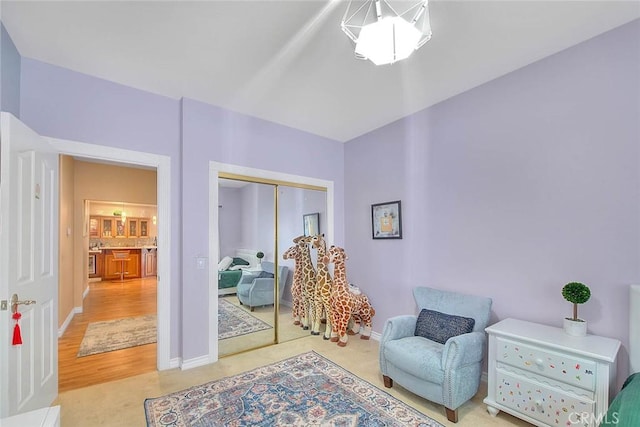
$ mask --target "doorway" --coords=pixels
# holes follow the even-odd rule
[[[61,325],[58,335],[58,380],[59,392],[115,380],[156,370],[155,324],[157,304],[156,274],[157,204],[157,173],[155,168],[142,168],[129,165],[96,163],[88,159],[62,155],[60,159],[60,248],[58,309]],[[82,231],[65,234],[66,227]],[[121,262],[113,254],[127,254]]]
[[[211,361],[216,361],[220,356],[228,354],[226,348],[220,344],[219,337],[219,275],[217,270],[218,262],[222,257],[222,250],[229,250],[221,246],[218,231],[222,226],[220,209],[221,191],[220,184],[228,180],[270,187],[271,195],[271,204],[273,228],[262,234],[271,234],[271,242],[256,240],[263,247],[268,247],[268,255],[275,271],[285,264],[281,254],[291,245],[289,236],[280,241],[280,234],[278,230],[282,225],[278,199],[286,193],[293,194],[291,190],[303,189],[322,193],[325,211],[322,216],[325,238],[328,242],[333,242],[333,182],[312,178],[218,163],[210,161],[210,230],[217,230],[210,233],[209,250],[212,259],[209,280],[209,308],[211,331],[209,344]],[[296,332],[283,334],[281,325],[286,322],[292,324],[290,312],[286,319],[281,318],[281,299],[279,295],[289,286],[293,273],[285,275],[283,281],[275,280],[275,302],[260,307],[272,307],[267,309],[274,327],[269,340],[260,343],[248,341],[240,351],[270,345],[304,335],[308,335],[309,332],[296,327]],[[303,234],[303,215],[299,214],[299,234]],[[304,193],[298,193],[296,197],[304,197]]]
[[[157,253],[158,259],[172,259],[169,255],[173,252],[171,234],[171,160],[169,156],[140,152],[73,141],[50,138],[50,144],[58,153],[85,159],[96,162],[101,162],[109,164],[118,164],[146,168],[155,168],[157,175],[157,216],[163,220],[157,222]],[[162,262],[157,265],[157,339],[156,366],[158,370],[165,370],[171,368],[170,349],[170,329],[171,313],[170,294],[172,278],[171,262]],[[82,233],[83,225],[78,232]],[[83,272],[86,273],[86,262]]]

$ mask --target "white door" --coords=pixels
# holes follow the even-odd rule
[[[0,302],[8,301],[6,309],[0,306],[0,419],[5,417],[50,405],[57,396],[58,378],[57,336],[58,254],[58,156],[46,141],[9,113],[2,112],[0,119]],[[23,344],[19,346],[12,345],[14,326],[11,308],[11,296],[17,294],[19,301],[36,300],[34,305],[17,305],[18,310],[22,315],[20,325]]]

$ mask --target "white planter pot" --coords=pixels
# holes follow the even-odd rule
[[[581,319],[577,321],[571,319],[565,318],[563,323],[565,333],[572,336],[582,337],[587,335],[587,321]]]

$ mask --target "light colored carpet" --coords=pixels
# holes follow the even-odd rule
[[[147,315],[138,317],[124,318],[107,321],[90,323],[87,327],[84,337],[81,343],[77,357],[81,357],[133,347],[153,343],[155,343],[157,338],[156,315]]]
[[[272,328],[272,326],[252,315],[245,309],[235,305],[221,298],[218,301],[218,334],[219,340],[222,340],[234,337],[248,334]]]
[[[315,352],[312,351],[243,373],[204,384],[157,398],[146,399],[144,405],[148,426],[227,426],[231,425],[274,426],[398,426],[444,427],[443,425]]]

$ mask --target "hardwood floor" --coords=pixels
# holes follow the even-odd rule
[[[75,315],[62,337],[58,339],[59,373],[59,392],[71,390],[92,385],[129,377],[156,370],[156,343],[78,358],[77,353],[89,323],[148,314],[156,314],[157,302],[157,289],[155,276],[147,278],[127,280],[123,282],[102,281],[90,283],[90,289],[84,301],[83,313]]]

